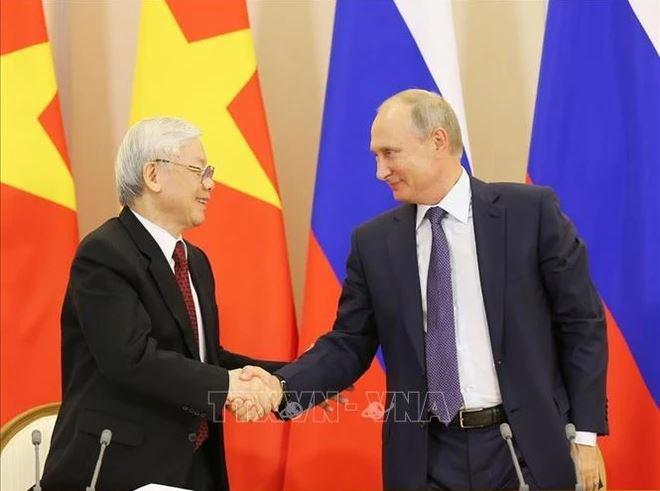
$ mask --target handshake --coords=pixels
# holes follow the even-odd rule
[[[246,366],[245,368],[229,370],[229,390],[225,406],[236,416],[239,421],[256,421],[262,419],[272,411],[276,411],[282,401],[283,393],[280,380],[260,367]]]
[[[230,412],[240,421],[257,421],[263,419],[270,413],[278,409],[284,396],[280,380],[260,367],[249,366],[229,371],[229,390],[225,405]],[[328,413],[332,413],[334,409],[327,399],[318,406]],[[346,404],[349,400],[340,394],[329,398],[342,404]],[[351,386],[345,390],[351,391],[355,388]]]

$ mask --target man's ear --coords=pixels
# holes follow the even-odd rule
[[[443,128],[438,128],[433,132],[432,137],[436,150],[441,150],[449,153],[449,137],[447,131]]]
[[[143,168],[143,179],[145,187],[151,191],[155,193],[159,193],[161,191],[162,187],[160,180],[161,177],[159,172],[160,170],[156,163],[152,162],[148,162]]]

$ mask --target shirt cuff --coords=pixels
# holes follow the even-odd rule
[[[596,446],[597,442],[597,433],[594,432],[576,431],[575,442],[577,444],[591,446]]]

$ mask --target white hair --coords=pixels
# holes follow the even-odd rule
[[[185,120],[172,117],[158,117],[141,120],[134,124],[126,133],[119,148],[115,166],[116,184],[119,201],[122,206],[130,206],[143,192],[143,168],[147,163],[156,159],[169,159],[176,156],[184,143],[190,140],[201,136],[201,131],[193,124]]]

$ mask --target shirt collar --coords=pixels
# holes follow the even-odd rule
[[[178,241],[182,241],[187,255],[187,247],[181,236],[175,238],[167,231],[158,225],[152,222],[135,211],[132,208],[131,211],[154,239],[162,251],[168,261],[172,260],[175,247]]]
[[[458,180],[442,200],[438,203],[431,205],[417,204],[416,229],[420,226],[429,208],[438,206],[447,212],[447,213],[463,223],[468,223],[471,200],[471,190],[469,176],[463,168],[461,174]]]

